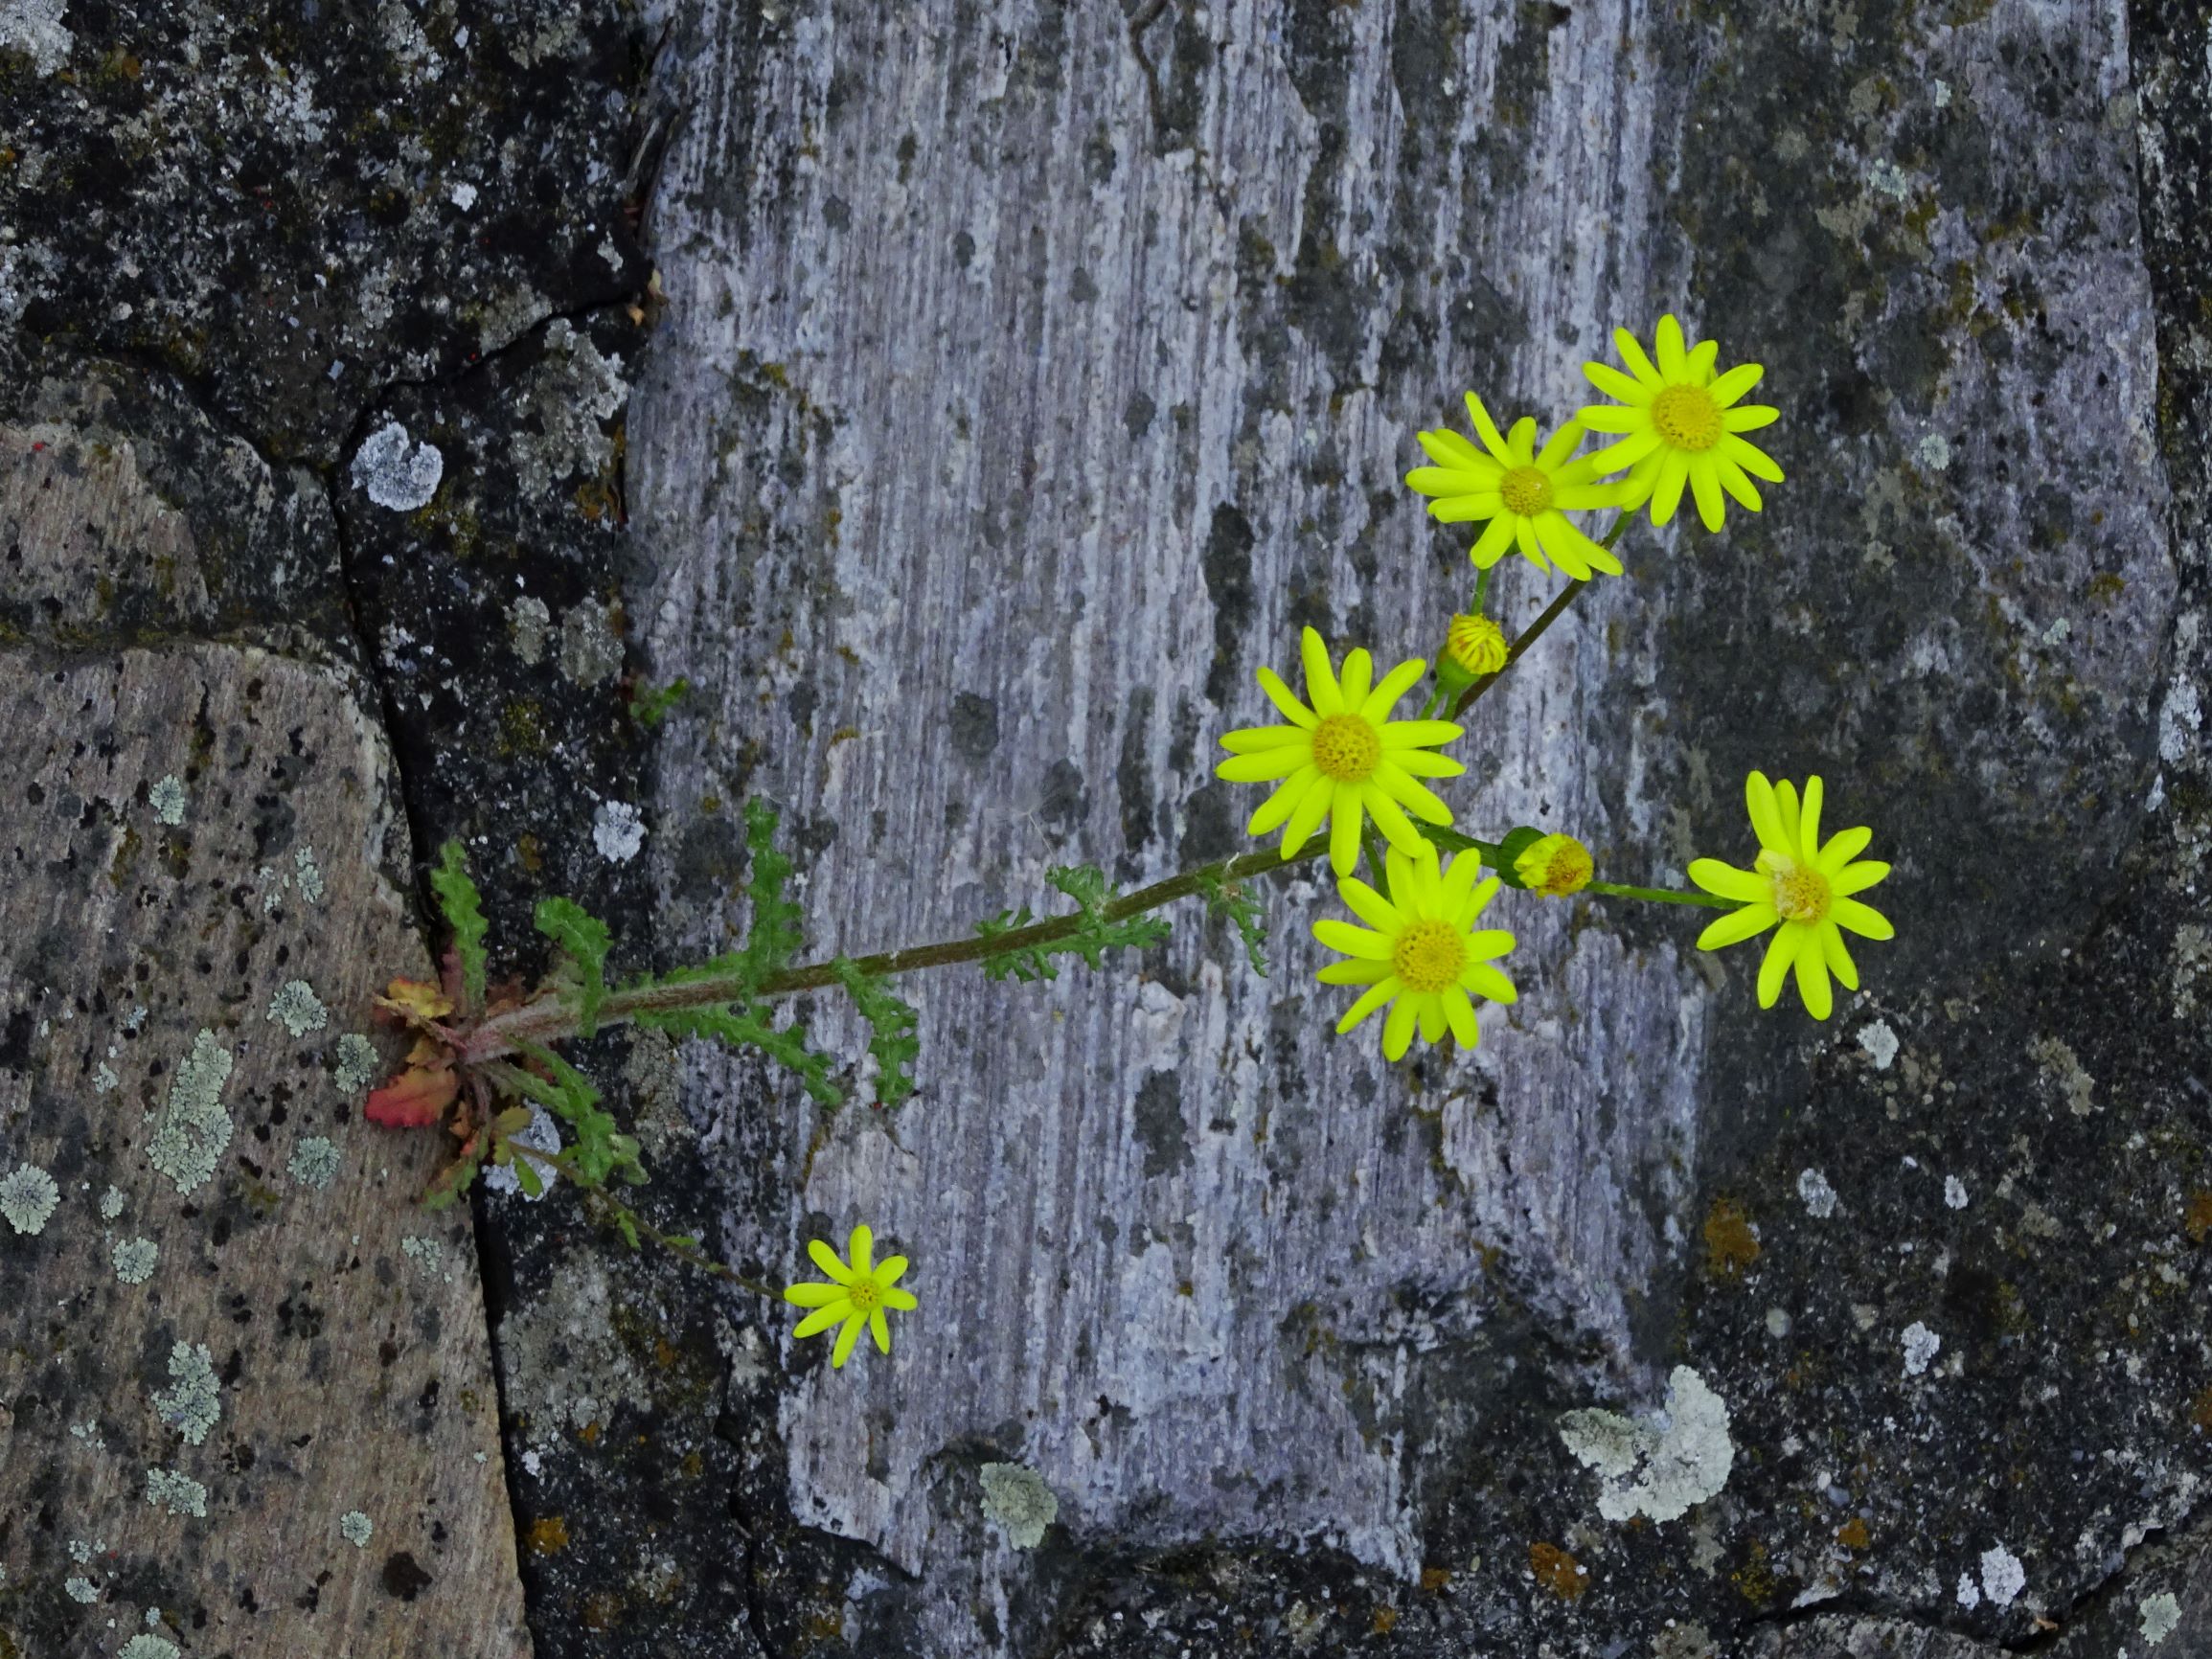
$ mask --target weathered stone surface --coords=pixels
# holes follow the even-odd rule
[[[72,660],[11,650],[0,678],[10,742],[0,823],[11,875],[0,895],[0,1167],[47,1170],[59,1201],[35,1232],[0,1228],[13,1334],[0,1356],[0,1648],[11,1653],[110,1652],[134,1632],[237,1658],[315,1651],[529,1653],[502,1478],[493,1385],[467,1214],[426,1215],[410,1202],[443,1153],[430,1135],[400,1139],[360,1118],[366,1074],[393,1059],[393,1040],[368,1032],[369,993],[394,971],[427,971],[407,903],[383,875],[388,841],[399,840],[382,741],[346,675],[246,648],[179,645]]]
[[[10,0],[0,8],[0,321],[40,337],[63,336],[100,352],[152,359],[205,387],[213,405],[274,454],[331,463],[364,403],[393,380],[442,375],[501,348],[550,314],[604,302],[643,287],[646,274],[621,198],[648,175],[653,146],[627,119],[643,46],[621,6],[602,0],[307,6],[130,0],[74,6]]]
[[[1602,585],[1478,713],[1457,802],[1478,833],[1530,819],[1581,833],[1617,879],[1676,882],[1694,852],[1745,856],[1742,774],[1827,774],[1835,821],[1873,824],[1901,939],[1859,952],[1868,987],[1827,1025],[1752,1007],[1745,953],[1691,963],[1695,922],[1655,907],[1514,905],[1519,1006],[1492,1013],[1480,1052],[1385,1070],[1363,1042],[1329,1039],[1304,929],[1326,897],[1302,880],[1274,891],[1276,978],[1262,984],[1195,916],[1167,948],[1029,992],[947,974],[924,988],[924,1093],[900,1117],[819,1118],[748,1067],[699,1060],[692,1098],[735,1193],[725,1242],[774,1276],[805,1237],[869,1220],[913,1257],[924,1306],[898,1352],[835,1374],[803,1346],[755,1460],[787,1455],[792,1521],[747,1539],[764,1600],[816,1607],[857,1650],[1217,1653],[1270,1643],[1635,1652],[1694,1623],[1722,1644],[1820,1597],[2014,1641],[2113,1574],[2133,1539],[2188,1512],[2201,1478],[2194,1115],[2203,823],[2198,533],[2168,534],[2169,459],[2192,419],[2157,398],[2161,318],[2194,316],[2143,241],[2126,14],[2091,4],[1791,6],[1659,14],[1638,6],[1141,9],[1133,35],[1111,12],[702,9],[663,64],[700,115],[676,139],[650,231],[672,304],[630,416],[632,502],[660,572],[641,611],[655,670],[702,688],[666,741],[654,840],[677,943],[719,944],[732,906],[686,885],[679,850],[747,786],[777,798],[810,855],[812,943],[826,954],[944,935],[1041,893],[1046,864],[1093,858],[1134,881],[1233,848],[1253,797],[1209,780],[1214,734],[1265,716],[1249,671],[1290,660],[1298,624],[1392,654],[1424,652],[1465,586],[1464,539],[1425,526],[1399,478],[1467,384],[1514,414],[1580,402],[1579,360],[1670,307],[1767,370],[1787,483],[1725,534],[1630,532],[1631,580]],[[1723,1490],[1678,1520],[1616,1528],[1558,1430],[1574,1408],[1649,1411],[1680,1362],[1726,1403],[1734,1458]],[[1014,1553],[980,1516],[983,1463],[1033,1466],[1060,1498],[1044,1546]],[[1516,622],[1550,596],[1519,569],[1499,581]],[[1943,1345],[1907,1375],[1902,1334],[1915,1323]],[[1797,1194],[1810,1168],[1838,1195],[1821,1218]],[[851,1052],[859,1035],[832,1004],[819,1029]]]

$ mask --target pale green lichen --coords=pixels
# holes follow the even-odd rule
[[[375,1079],[378,1064],[375,1049],[366,1037],[352,1033],[338,1038],[334,1079],[339,1089],[350,1096],[366,1088]]]
[[[153,1274],[158,1259],[158,1244],[141,1237],[116,1242],[111,1251],[111,1260],[116,1278],[125,1285],[143,1284]]]
[[[96,1095],[114,1091],[119,1086],[120,1079],[110,1065],[103,1061],[96,1068],[93,1084]]]
[[[1659,1522],[1675,1520],[1722,1490],[1735,1461],[1726,1405],[1692,1368],[1678,1365],[1671,1374],[1665,1409],[1655,1423],[1636,1422],[1612,1412],[1591,1409],[1569,1412],[1560,1420],[1560,1436],[1576,1460],[1601,1475],[1599,1513],[1608,1520],[1622,1523],[1640,1514]]]
[[[340,1168],[341,1156],[334,1144],[324,1136],[310,1136],[302,1140],[295,1148],[287,1165],[287,1170],[298,1184],[316,1190],[326,1189]]]
[[[200,1031],[190,1055],[180,1062],[148,1153],[155,1169],[172,1181],[181,1194],[188,1195],[211,1179],[233,1133],[233,1122],[218,1099],[233,1070],[233,1057],[209,1030]]]
[[[18,1235],[35,1235],[40,1233],[57,1206],[59,1197],[57,1186],[49,1172],[37,1166],[20,1165],[0,1181],[0,1213]]]
[[[401,1241],[402,1251],[425,1277],[444,1277],[442,1271],[443,1250],[440,1240],[425,1237],[409,1237]]]
[[[118,1653],[117,1659],[181,1659],[180,1651],[175,1645],[163,1638],[148,1634],[139,1634],[131,1638]]]
[[[126,1197],[119,1188],[111,1185],[102,1198],[99,1207],[102,1217],[105,1220],[111,1221],[119,1217],[126,1204]]]
[[[266,1016],[271,1022],[283,1024],[293,1037],[298,1038],[310,1032],[324,1029],[328,1023],[328,1011],[305,979],[294,979],[282,986],[271,999]]]
[[[986,1463],[979,1471],[983,1491],[982,1513],[1000,1526],[1015,1548],[1034,1548],[1042,1542],[1047,1528],[1057,1519],[1058,1498],[1040,1475],[1024,1466],[1002,1463]]]
[[[148,801],[160,822],[171,827],[182,825],[187,804],[187,793],[181,782],[172,774],[164,777],[151,786],[148,792]]]
[[[365,1512],[356,1510],[348,1512],[340,1519],[339,1528],[342,1535],[358,1549],[365,1549],[373,1534],[373,1523]]]
[[[180,1472],[149,1466],[147,1471],[146,1497],[150,1506],[166,1509],[168,1514],[206,1518],[207,1489],[201,1483]]]
[[[220,1416],[218,1385],[207,1346],[180,1342],[174,1343],[168,1365],[173,1387],[154,1393],[153,1403],[162,1420],[177,1429],[189,1444],[199,1445]]]
[[[303,898],[311,905],[321,905],[325,897],[325,881],[310,847],[301,846],[294,852],[295,882]]]
[[[98,1420],[94,1419],[71,1425],[70,1432],[72,1436],[99,1450],[105,1450],[104,1439],[100,1434]],[[80,1558],[88,1559],[88,1556]]]
[[[80,1576],[75,1576],[67,1579],[64,1586],[65,1592],[74,1600],[86,1605],[98,1602],[99,1590],[90,1580]]]

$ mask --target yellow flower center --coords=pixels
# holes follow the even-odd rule
[[[1540,469],[1533,466],[1514,467],[1505,473],[1500,484],[1501,498],[1508,511],[1519,516],[1532,516],[1549,508],[1554,500],[1552,480]]]
[[[847,1297],[855,1310],[864,1313],[872,1312],[882,1305],[882,1291],[872,1275],[860,1275],[845,1288]]]
[[[1311,736],[1314,764],[1324,776],[1344,783],[1362,783],[1373,774],[1381,757],[1381,739],[1374,724],[1360,715],[1342,713],[1322,718]]]
[[[1471,674],[1485,674],[1499,671],[1503,667],[1510,648],[1497,624],[1485,616],[1459,614],[1453,617],[1448,628],[1447,654],[1452,662]]]
[[[1392,953],[1392,968],[1399,979],[1413,992],[1435,992],[1454,984],[1467,964],[1466,940],[1459,930],[1443,920],[1416,920],[1401,934]]]
[[[1829,879],[1817,870],[1771,851],[1763,851],[1756,863],[1771,878],[1774,907],[1783,920],[1807,924],[1816,923],[1827,918],[1833,900]]]
[[[1713,448],[1722,435],[1722,413],[1705,388],[1676,384],[1660,392],[1651,405],[1653,426],[1668,444],[1684,451],[1700,452]]]

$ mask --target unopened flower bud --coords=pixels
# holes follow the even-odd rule
[[[1524,849],[1515,860],[1515,873],[1527,889],[1551,897],[1566,897],[1582,890],[1593,876],[1593,862],[1586,848],[1572,837],[1555,833],[1543,835]]]
[[[1448,630],[1445,657],[1472,678],[1494,673],[1502,670],[1508,657],[1508,644],[1499,626],[1487,616],[1460,614],[1453,617]]]

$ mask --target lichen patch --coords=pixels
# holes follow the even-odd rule
[[[1601,1476],[1599,1513],[1616,1523],[1641,1514],[1654,1521],[1675,1520],[1722,1490],[1735,1461],[1726,1405],[1692,1368],[1678,1365],[1671,1374],[1665,1410],[1649,1422],[1636,1422],[1616,1413],[1588,1409],[1566,1413],[1560,1420],[1560,1436],[1572,1456]]]
[[[174,1183],[180,1194],[189,1195],[211,1178],[232,1137],[234,1125],[219,1098],[233,1069],[233,1057],[209,1030],[200,1031],[189,1055],[180,1062],[149,1148],[149,1159],[156,1170]]]
[[[0,1181],[0,1215],[18,1235],[40,1234],[58,1204],[58,1189],[52,1175],[40,1167],[26,1164],[18,1166]]]
[[[188,796],[184,784],[173,775],[166,775],[148,789],[148,803],[160,824],[171,827],[182,826],[188,803]]]
[[[158,1261],[158,1245],[153,1241],[141,1237],[119,1241],[111,1249],[111,1261],[117,1281],[128,1285],[142,1284],[150,1278]]]
[[[272,997],[265,1016],[273,1023],[281,1023],[295,1039],[328,1025],[328,1011],[306,979],[293,979],[282,986]]]
[[[164,1510],[172,1516],[206,1517],[207,1489],[201,1483],[177,1471],[149,1466],[147,1471],[146,1499],[149,1506]]]
[[[1058,1518],[1058,1499],[1050,1487],[1037,1471],[1016,1464],[988,1463],[978,1472],[983,1491],[982,1510],[986,1518],[998,1524],[1015,1549],[1034,1548],[1042,1542],[1047,1528]]]
[[[353,480],[376,505],[397,511],[412,511],[427,504],[435,495],[443,476],[443,454],[428,442],[415,442],[402,424],[391,420],[370,436],[356,452],[351,469]]]
[[[341,1091],[350,1097],[367,1088],[375,1079],[378,1064],[375,1049],[366,1037],[356,1034],[347,1034],[337,1038],[334,1080]]]
[[[341,1535],[357,1549],[365,1549],[373,1536],[374,1527],[372,1520],[366,1513],[358,1510],[349,1511],[340,1518],[339,1529]]]
[[[303,1139],[296,1147],[287,1164],[287,1171],[298,1185],[320,1191],[328,1187],[341,1166],[341,1155],[335,1145],[325,1136],[310,1136]]]
[[[153,1404],[162,1420],[177,1430],[189,1444],[200,1445],[220,1416],[219,1388],[209,1351],[204,1344],[195,1346],[181,1341],[174,1344],[168,1364],[173,1386],[153,1394]]]

